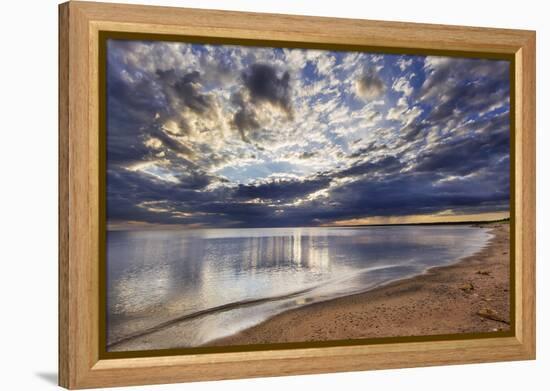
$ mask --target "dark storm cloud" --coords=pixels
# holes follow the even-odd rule
[[[484,79],[490,83],[494,81],[500,81],[504,87],[509,71],[509,63],[505,61],[484,60],[458,59],[439,57],[434,57],[435,61],[432,61],[429,65],[429,73],[424,82],[420,92],[421,96],[432,95],[436,95],[440,93],[442,89],[451,89],[460,84],[466,84],[473,79]]]
[[[115,164],[129,164],[143,160],[149,152],[142,142],[146,132],[145,125],[150,124],[157,111],[162,109],[162,102],[154,98],[151,93],[155,88],[153,81],[147,77],[130,84],[123,79],[124,74],[117,62],[110,58],[109,66],[117,71],[108,72],[107,77],[107,149],[108,159]]]
[[[363,73],[360,78],[356,82],[356,86],[358,94],[363,97],[371,99],[380,96],[385,90],[385,85],[383,81],[374,69],[365,69]]]
[[[233,128],[237,129],[243,141],[249,142],[247,135],[247,131],[252,130],[258,129],[260,127],[255,110],[251,106],[245,102],[241,93],[237,92],[231,95],[231,103],[238,108],[231,121],[230,120],[230,124]]]
[[[416,165],[415,170],[420,171],[446,173],[465,176],[482,168],[487,164],[488,158],[484,158],[488,152],[494,154],[509,148],[508,142],[508,138],[496,135],[498,137],[480,140],[483,144],[479,147],[478,140],[473,140],[467,139],[449,142],[438,145],[431,151],[420,154],[418,158],[419,163]]]
[[[509,191],[507,179],[494,175],[505,168],[494,166],[480,172],[479,176],[465,180],[438,182],[446,176],[436,173],[408,172],[397,175],[385,175],[385,171],[369,169],[370,174],[359,180],[337,187],[331,191],[330,198],[317,200],[305,205],[286,210],[284,214],[272,213],[270,224],[281,225],[290,224],[299,225],[309,221],[310,224],[329,223],[335,220],[350,219],[367,216],[387,216],[436,213],[446,209],[451,205],[465,213],[481,213],[507,210],[509,201]],[[342,173],[334,173],[333,177],[340,177]]]
[[[251,142],[249,134],[253,131],[261,128],[258,116],[257,107],[262,103],[268,103],[272,106],[282,110],[286,115],[288,119],[292,120],[294,116],[290,95],[291,95],[290,76],[288,70],[279,74],[276,69],[266,64],[254,63],[242,73],[242,80],[245,88],[241,91],[235,92],[231,95],[230,103],[237,109],[230,121],[230,126],[238,131],[242,140],[246,142]]]
[[[487,186],[478,186],[484,181],[468,180],[465,187],[463,182],[458,188],[452,188],[447,184],[434,184],[433,174],[419,174],[409,173],[400,176],[369,180],[356,182],[335,190],[332,197],[333,205],[330,212],[350,218],[360,215],[382,216],[401,215],[437,212],[451,205],[456,208],[477,209],[476,211],[494,210],[495,205],[507,206],[508,194],[504,192],[496,194],[492,188]]]
[[[359,216],[389,216],[426,213],[435,213],[445,209],[450,205],[465,212],[476,213],[507,210],[509,201],[507,188],[495,193],[496,183],[490,182],[490,176],[468,181],[466,185],[447,184],[439,185],[433,184],[433,174],[410,174],[393,178],[389,176],[382,179],[375,177],[355,182],[337,188],[332,192],[329,200],[316,200],[290,208],[275,205],[253,204],[238,202],[239,197],[231,197],[229,202],[221,202],[206,205],[200,209],[223,216],[230,216],[238,226],[258,227],[267,226],[289,226],[312,225],[331,222],[337,219],[350,219]],[[287,197],[288,193],[284,190],[285,184],[296,195],[314,190],[320,182],[314,182],[309,186],[300,186],[296,183],[289,183],[258,187],[250,186],[238,192],[250,198],[257,196],[266,196],[271,200],[278,196]]]
[[[338,172],[335,176],[342,178],[368,174],[372,174],[383,173],[384,175],[391,174],[401,169],[403,165],[399,160],[399,159],[394,156],[389,155],[379,159],[375,161],[370,161],[357,163],[348,168]]]
[[[256,185],[239,185],[234,193],[236,197],[244,199],[282,200],[290,200],[303,197],[314,192],[327,187],[330,183],[331,179],[327,177],[316,177],[306,180],[274,180],[270,182]]]
[[[203,191],[205,187],[219,179],[200,172],[190,172],[178,178],[178,183],[168,182],[156,179],[150,175],[124,170],[109,170],[107,178],[107,196],[109,201],[107,205],[107,212],[110,219],[123,221],[128,220],[146,221],[152,223],[183,223],[195,222],[194,219],[213,221],[223,219],[223,216],[205,215],[204,211],[208,211],[208,206],[217,202],[224,197],[224,191],[214,192],[207,192]],[[188,212],[189,216],[183,217],[177,212]],[[148,207],[148,202],[154,205]],[[193,219],[193,214],[197,215]]]
[[[145,201],[175,199],[181,201],[188,201],[196,199],[197,195],[194,191],[202,189],[210,183],[213,178],[206,175],[201,175],[194,173],[184,176],[180,176],[180,182],[169,182],[157,179],[153,175],[125,170],[109,170],[107,181],[107,190],[108,194],[115,195],[118,193],[137,199],[141,199]],[[199,198],[199,201],[212,199],[208,193],[202,193]]]
[[[212,97],[206,94],[202,94],[199,90],[201,79],[201,74],[197,71],[193,71],[185,74],[180,77],[177,75],[175,70],[170,70],[166,71],[157,71],[157,75],[163,86],[163,90],[171,102],[170,107],[182,110],[183,107],[187,107],[196,113],[203,114],[207,113],[213,109],[214,105],[214,101]]]
[[[358,158],[364,156],[368,156],[369,153],[381,151],[386,150],[389,148],[387,146],[382,144],[378,144],[377,142],[372,142],[367,145],[363,147],[360,148],[354,152],[349,155],[348,154],[348,158]],[[362,141],[357,139],[355,143]]]
[[[256,103],[267,102],[283,110],[289,118],[293,118],[293,111],[290,96],[290,75],[287,70],[278,76],[276,69],[266,64],[254,64],[243,73],[243,78],[244,84],[249,91],[251,102]]]
[[[450,163],[433,171],[415,170],[399,174],[402,165],[395,156],[388,156],[377,161],[358,163],[347,169],[328,173],[318,174],[306,180],[275,180],[259,184],[242,185],[217,191],[202,191],[209,182],[192,177],[186,183],[170,184],[134,173],[127,173],[122,183],[109,183],[109,188],[126,190],[117,194],[109,192],[109,216],[113,219],[126,219],[130,216],[157,223],[193,223],[255,227],[266,226],[313,225],[338,219],[354,218],[358,216],[388,216],[408,214],[435,213],[450,206],[473,213],[506,209],[509,201],[509,180],[497,175],[505,170],[508,163],[506,159],[501,162],[495,161],[479,171],[479,175],[465,180],[437,182],[446,178],[444,171],[450,170],[454,164]],[[279,205],[301,199],[322,189],[328,190],[331,182],[352,177],[359,178],[354,181],[334,188],[327,199],[322,198],[288,208]],[[171,212],[149,211],[145,208],[134,206],[142,201],[164,200],[176,210],[200,213],[196,216],[181,217]],[[247,200],[260,200],[262,203],[251,203]],[[277,212],[280,208],[285,208],[283,213]]]
[[[457,116],[464,117],[470,114],[478,114],[494,105],[504,103],[509,96],[509,84],[508,80],[509,64],[503,61],[499,62],[488,60],[445,59],[433,65],[419,92],[419,100],[426,102],[436,102],[427,119],[432,122],[440,122],[447,121]]]
[[[306,152],[302,152],[298,157],[303,160],[311,159],[313,157],[318,156],[318,152],[314,151],[304,151]]]
[[[444,121],[456,115],[462,115],[466,113],[472,112],[477,109],[481,109],[487,107],[487,97],[491,97],[491,101],[498,102],[504,100],[508,95],[508,90],[500,89],[501,82],[496,80],[489,83],[477,84],[460,85],[450,89],[445,88],[445,100],[440,102],[431,113],[429,119],[432,121]]]
[[[428,125],[424,122],[415,122],[411,124],[410,124],[403,129],[402,135],[402,139],[408,143],[410,143],[416,141],[422,133],[422,132],[426,130],[427,126]]]
[[[161,141],[165,152],[171,152],[180,153],[184,155],[189,156],[193,155],[193,151],[189,148],[174,138],[169,135],[169,132],[166,132],[156,121],[148,128],[147,135],[154,137]]]
[[[464,176],[483,168],[492,158],[501,158],[507,155],[509,150],[509,122],[508,115],[503,115],[489,119],[484,127],[484,131],[479,133],[476,137],[448,138],[438,143],[428,150],[420,154],[417,159],[418,163],[415,168],[416,171],[447,173]]]

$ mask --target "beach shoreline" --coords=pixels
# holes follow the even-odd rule
[[[346,296],[312,304],[280,313],[256,325],[232,335],[208,342],[201,346],[230,346],[235,345],[287,343],[408,336],[416,336],[510,331],[510,265],[509,258],[510,228],[508,222],[471,224],[481,228],[488,228],[493,236],[485,247],[473,255],[446,266],[434,267],[422,274],[392,282],[362,293]]]

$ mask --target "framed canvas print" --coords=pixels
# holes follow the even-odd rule
[[[526,31],[78,2],[60,5],[60,385],[69,388],[81,388],[511,360],[535,358],[535,32]]]

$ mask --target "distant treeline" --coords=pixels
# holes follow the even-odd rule
[[[408,223],[381,224],[364,224],[358,225],[340,226],[343,227],[362,227],[385,226],[405,226],[428,225],[460,225],[485,224],[489,224],[509,222],[511,218],[505,218],[503,219],[494,220],[478,221],[471,221],[449,222],[430,222]]]

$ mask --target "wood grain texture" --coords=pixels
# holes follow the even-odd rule
[[[68,269],[69,251],[69,224],[68,220],[69,210],[69,186],[68,182],[69,174],[68,165],[69,161],[68,156],[69,147],[68,136],[69,126],[68,122],[69,116],[69,93],[68,60],[69,56],[68,43],[68,7],[59,7],[59,14],[59,106],[58,110],[59,120],[59,149],[58,201],[59,215],[58,219],[59,233],[58,238],[59,264],[58,269],[59,277],[59,295],[60,299],[58,304],[59,322],[59,380],[60,384],[69,384],[68,376],[70,372],[69,359],[71,354],[69,350],[69,311],[68,307],[69,285]]]
[[[516,183],[515,194],[522,193],[521,215],[516,218],[522,221],[522,230],[516,233],[519,237],[518,241],[522,247],[522,251],[520,264],[522,268],[521,275],[521,282],[517,277],[517,290],[521,292],[521,301],[518,306],[521,310],[521,321],[517,322],[522,328],[521,332],[517,334],[531,357],[535,359],[536,343],[536,333],[535,304],[536,280],[535,276],[536,264],[535,260],[536,242],[536,153],[536,136],[535,132],[536,126],[535,122],[536,114],[536,39],[533,32],[526,43],[516,55],[521,57],[521,74],[516,76],[521,78],[521,89],[516,90],[516,97],[521,103],[518,121],[521,129],[521,137],[522,155],[521,160],[517,159],[515,164],[523,170],[521,183]]]
[[[60,4],[59,87],[59,323],[59,384],[70,389],[267,376],[512,360],[535,358],[535,32],[526,31],[310,17],[78,2]],[[416,342],[373,345],[228,353],[214,353],[180,356],[99,360],[98,304],[99,210],[99,150],[98,37],[100,31],[115,31],[188,35],[218,38],[256,39],[321,44],[361,45],[367,48],[383,47],[387,50],[449,50],[513,55],[515,60],[515,187],[515,267],[516,337],[430,342]]]

